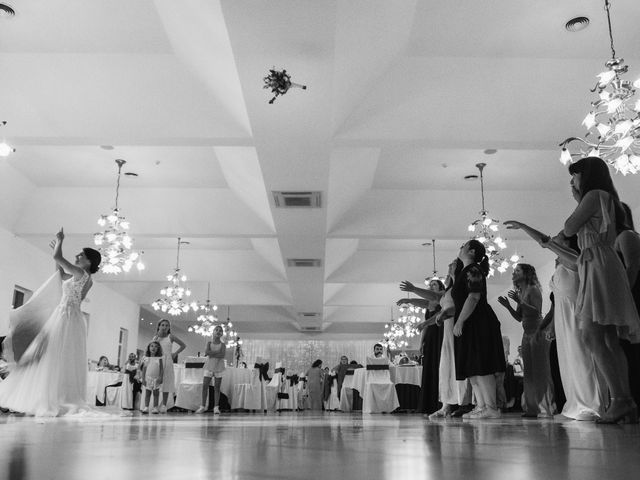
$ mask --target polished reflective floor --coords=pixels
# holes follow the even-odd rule
[[[520,480],[525,479],[614,479],[638,478],[640,470],[640,429],[638,425],[606,426],[570,421],[557,416],[555,420],[522,420],[518,414],[507,415],[500,420],[474,421],[451,420],[431,422],[417,415],[370,415],[331,413],[234,414],[218,416],[185,414],[118,416],[117,412],[111,417],[68,418],[48,419],[43,422],[33,418],[0,414],[0,479],[92,479],[258,479],[442,479],[475,478]]]

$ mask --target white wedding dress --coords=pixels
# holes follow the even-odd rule
[[[50,299],[42,300],[43,295],[38,294],[49,284],[59,284],[61,280],[59,274],[53,276],[34,296],[23,308],[23,312],[14,316],[12,328],[14,351],[16,358],[16,365],[6,380],[0,383],[0,407],[32,415],[46,417],[72,414],[90,411],[86,403],[87,365],[86,343],[87,326],[80,307],[85,294],[89,275],[85,272],[79,281],[72,277],[62,283],[62,294],[57,305],[43,323],[24,351],[19,355],[14,346],[20,344],[16,337],[22,324],[30,324],[31,334],[35,333],[33,325],[39,323],[37,317],[48,309],[37,303],[56,305]]]

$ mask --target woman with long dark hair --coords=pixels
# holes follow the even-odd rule
[[[611,401],[607,410],[598,421],[602,423],[617,423],[621,421],[638,422],[637,410],[629,389],[627,362],[619,342],[619,337],[636,343],[640,335],[640,319],[634,303],[626,273],[623,265],[614,249],[617,233],[625,222],[625,216],[607,166],[604,161],[596,157],[587,157],[569,166],[572,189],[579,200],[579,205],[565,222],[563,233],[568,237],[577,234],[581,253],[578,259],[579,287],[575,313],[582,331],[584,341],[590,350],[599,369],[603,375],[609,390]]]
[[[523,417],[536,418],[542,409],[545,416],[553,416],[551,395],[552,391],[549,352],[549,344],[538,329],[542,320],[542,294],[535,268],[529,264],[521,263],[514,268],[512,276],[514,290],[508,291],[508,297],[516,303],[515,310],[510,304],[509,299],[503,296],[498,298],[498,302],[507,309],[513,318],[523,325],[523,335],[521,344],[523,361],[525,410]]]
[[[455,312],[453,333],[456,337],[455,346],[456,378],[460,380],[469,379],[476,397],[476,408],[471,412],[464,414],[463,418],[473,419],[500,418],[501,413],[496,404],[496,381],[495,374],[506,370],[500,323],[495,313],[487,301],[486,277],[489,271],[489,265],[484,244],[472,238],[462,246],[457,257],[463,262],[463,269],[456,278],[451,291],[455,306]]]

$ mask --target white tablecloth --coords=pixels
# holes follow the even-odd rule
[[[122,380],[122,373],[118,372],[100,371],[89,371],[87,378],[87,390],[86,399],[89,405],[95,405],[96,399],[103,404],[105,403],[105,387],[116,383]],[[109,399],[108,404],[115,402],[115,398],[117,394],[117,388],[109,389],[109,395],[114,397]]]
[[[393,384],[407,384],[421,386],[422,372],[422,366],[417,366],[397,367],[392,365],[389,369],[390,377]],[[357,390],[361,395],[364,391],[366,376],[366,367],[357,369],[354,371],[353,380],[353,389]]]
[[[239,368],[227,367],[223,375],[220,389],[222,394],[224,394],[228,399],[230,405],[233,405],[233,397],[234,385],[251,383],[252,369]]]
[[[414,385],[420,387],[422,379],[422,370],[423,366],[390,366],[390,373],[391,381],[395,384],[405,384]]]

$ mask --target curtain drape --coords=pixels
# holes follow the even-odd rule
[[[310,340],[281,340],[243,339],[242,349],[244,356],[243,360],[251,367],[259,356],[263,361],[269,361],[271,370],[275,367],[276,362],[281,362],[289,373],[303,373],[307,371],[315,360],[319,359],[323,361],[323,367],[332,368],[338,364],[341,356],[346,355],[350,361],[354,360],[363,365],[367,355],[371,356],[373,352],[373,346],[376,342],[372,340],[357,340],[353,341],[341,340],[328,341]]]

